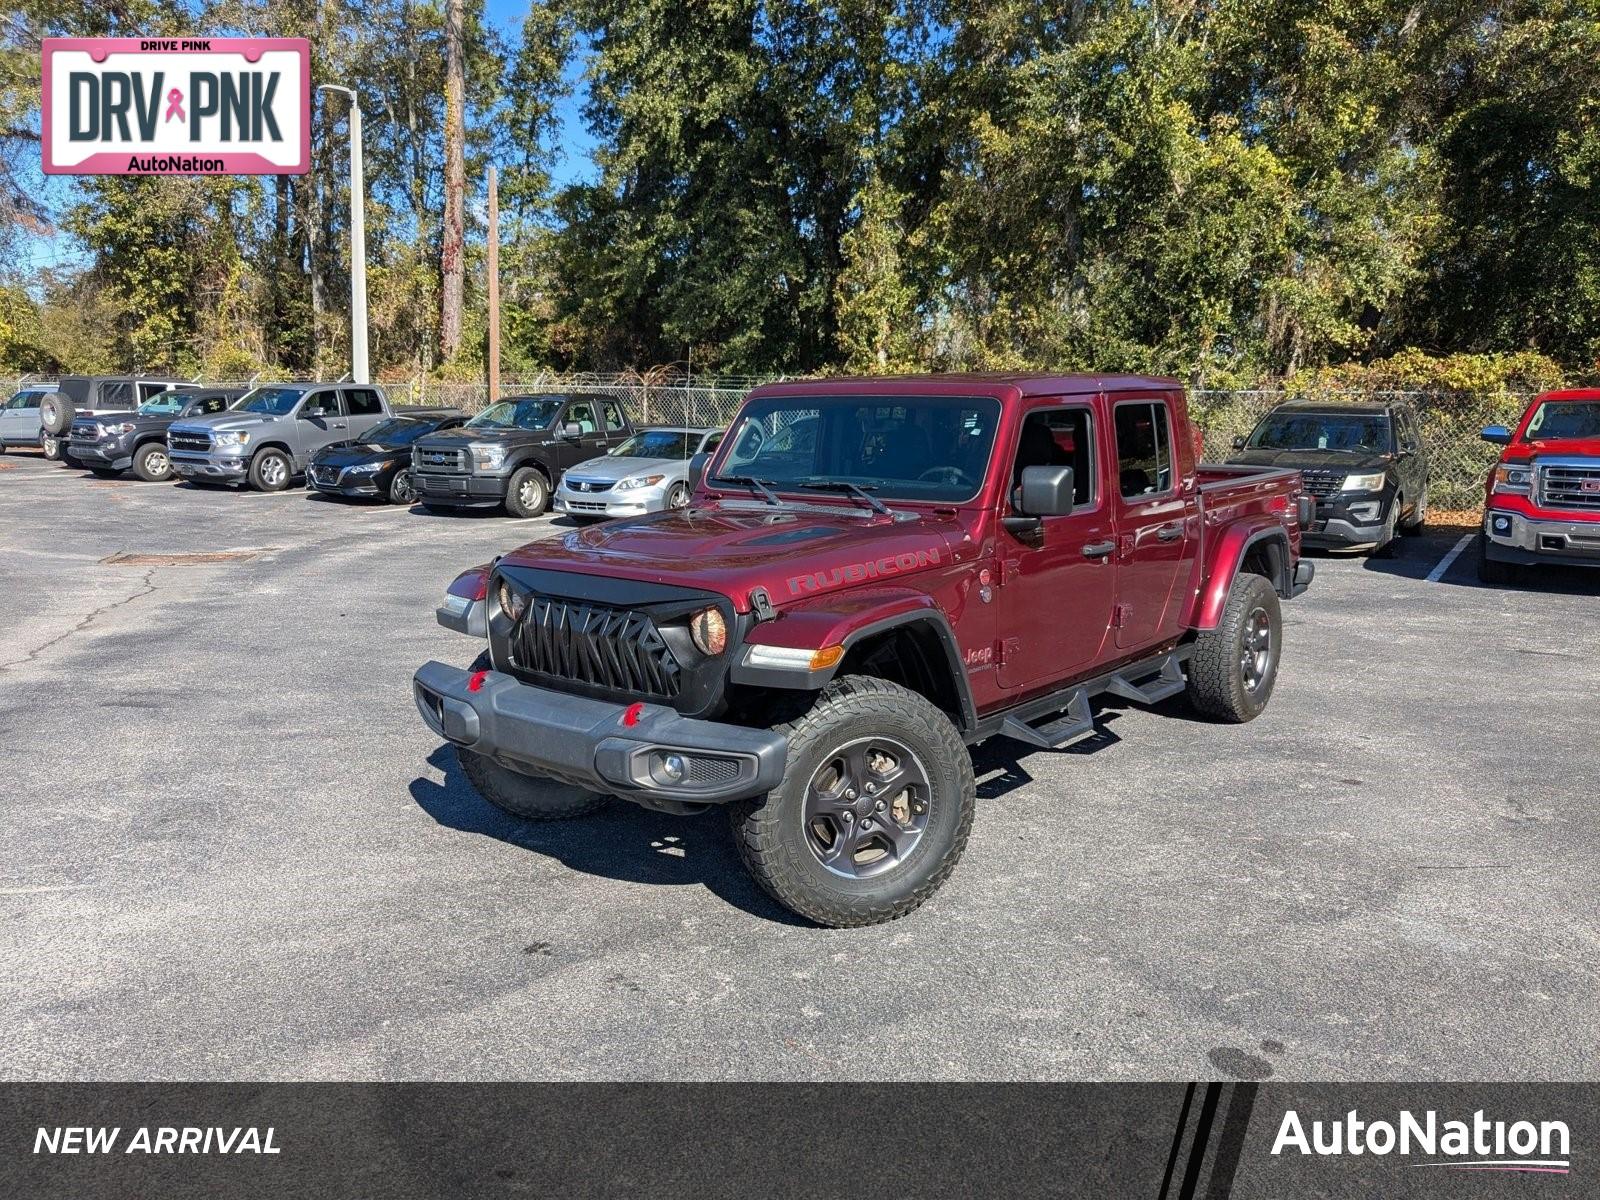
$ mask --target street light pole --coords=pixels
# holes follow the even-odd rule
[[[351,104],[349,116],[351,151],[350,183],[351,197],[351,379],[358,384],[369,384],[367,333],[367,307],[364,220],[364,185],[361,113],[358,97],[354,90],[339,85],[323,84],[318,89],[342,92],[349,97]]]

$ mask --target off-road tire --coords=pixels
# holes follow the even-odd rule
[[[291,484],[293,473],[292,463],[282,451],[270,447],[257,452],[251,461],[248,474],[249,485],[259,491],[273,493],[285,491]],[[282,463],[281,477],[273,474],[269,465],[274,460]]]
[[[1249,722],[1265,709],[1275,684],[1282,648],[1282,625],[1280,600],[1270,581],[1259,575],[1241,572],[1235,578],[1218,628],[1198,635],[1188,665],[1187,695],[1196,711],[1215,720],[1231,723]],[[1264,612],[1270,637],[1264,674],[1253,688],[1248,682],[1245,663],[1246,641],[1256,630],[1256,614]]]
[[[389,484],[387,492],[389,503],[409,506],[417,501],[417,492],[411,480],[409,471],[402,469],[396,471]]]
[[[149,482],[163,482],[171,479],[174,473],[166,447],[160,443],[148,442],[137,449],[134,456],[132,468],[137,478]],[[152,459],[165,464],[164,468],[158,470],[152,466]]]
[[[976,804],[975,779],[971,756],[949,717],[921,696],[899,685],[872,677],[846,676],[828,684],[812,707],[797,719],[774,727],[788,736],[787,771],[777,787],[763,797],[730,805],[730,818],[738,853],[759,885],[782,905],[817,924],[833,927],[865,926],[890,921],[910,913],[932,896],[954,869],[968,841]],[[926,828],[903,863],[864,879],[833,874],[812,851],[805,823],[805,796],[813,778],[842,747],[875,735],[893,738],[911,748],[923,767],[930,790]]]
[[[41,424],[45,432],[54,435],[64,435],[70,430],[75,413],[75,405],[65,397],[58,394],[48,394],[41,399],[40,412]]]
[[[1488,539],[1481,531],[1477,538],[1476,548],[1477,562],[1477,575],[1480,582],[1500,586],[1514,584],[1522,580],[1523,570],[1520,564],[1506,562],[1489,558],[1487,552]]]
[[[456,746],[456,753],[464,774],[477,792],[492,804],[513,816],[532,821],[566,820],[587,816],[604,808],[612,798],[549,779],[515,772],[474,751]]]
[[[47,460],[57,462],[64,461],[64,439],[46,432],[41,438],[41,448],[44,456]]]
[[[508,512],[517,518],[528,518],[540,516],[548,509],[551,496],[549,481],[537,467],[525,466],[515,471],[509,478],[504,504]],[[526,500],[522,497],[525,489],[528,493]]]

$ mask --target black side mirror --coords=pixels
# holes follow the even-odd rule
[[[1247,438],[1243,435],[1234,436],[1232,443],[1233,450],[1241,450],[1245,449]]]
[[[710,452],[699,452],[690,457],[687,470],[688,480],[688,486],[691,494],[699,488],[711,456]]]
[[[1500,445],[1508,445],[1511,440],[1511,431],[1505,425],[1492,425],[1483,429],[1480,435],[1481,439],[1487,442]]]
[[[1036,534],[1042,527],[1042,517],[1069,515],[1075,506],[1075,470],[1069,466],[1031,466],[1024,468],[1019,485],[1013,493],[1013,506],[1020,515],[1004,518],[1006,529],[1020,536]]]
[[[583,428],[581,424],[575,421],[568,421],[562,426],[561,435],[565,438],[571,440],[577,440],[581,438],[583,434]]]

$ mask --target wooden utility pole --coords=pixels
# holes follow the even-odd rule
[[[454,358],[460,346],[464,281],[464,203],[465,183],[464,150],[465,133],[464,0],[446,0],[445,175],[445,204],[442,236],[440,350],[443,360]]]
[[[496,168],[492,164],[488,169],[487,248],[488,344],[488,374],[487,403],[492,404],[497,400],[500,371],[500,335],[498,257],[498,196]]]

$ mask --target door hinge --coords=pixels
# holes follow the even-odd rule
[[[1007,638],[1002,640],[1000,650],[1000,665],[1006,665],[1014,662],[1021,654],[1021,638]]]
[[[1133,605],[1120,603],[1113,606],[1111,625],[1115,628],[1123,628],[1127,626],[1133,615]]]

